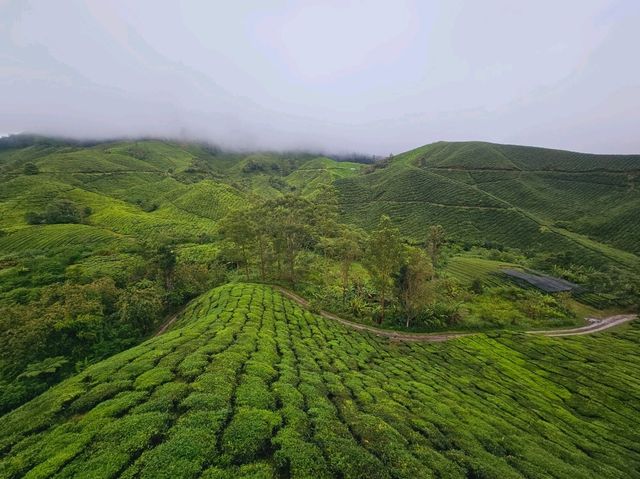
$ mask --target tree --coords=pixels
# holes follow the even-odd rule
[[[36,175],[39,173],[39,169],[37,165],[33,163],[29,162],[24,165],[24,169],[23,170],[25,175]]]
[[[160,246],[159,246],[156,252],[156,260],[160,273],[163,278],[165,287],[167,290],[171,290],[173,286],[173,277],[177,261],[176,254],[173,246],[169,244],[165,244]]]
[[[277,255],[283,259],[287,267],[287,279],[294,285],[296,281],[295,260],[302,249],[311,248],[318,240],[317,232],[322,218],[315,205],[305,198],[289,195],[280,198],[268,201],[263,205],[262,210],[265,216],[269,220],[268,232],[272,238]]]
[[[440,225],[434,225],[429,228],[426,240],[426,247],[429,254],[431,258],[432,266],[436,267],[438,263],[438,259],[441,249],[444,244],[445,240],[445,232],[444,228]]]
[[[82,208],[72,201],[67,199],[61,199],[48,205],[43,213],[30,212],[26,213],[25,218],[29,224],[70,224],[82,223],[86,217],[92,213],[91,208],[87,207]]]
[[[249,281],[250,275],[249,276],[250,255],[256,236],[256,225],[252,220],[253,210],[236,210],[229,213],[221,222],[220,229],[225,238],[233,244],[239,251],[244,268],[246,281]]]
[[[270,253],[272,250],[272,240],[269,234],[269,218],[261,208],[254,208],[248,212],[249,216],[249,221],[253,229],[254,237],[254,247],[258,257],[260,270],[261,280],[265,282]]]
[[[343,297],[343,302],[346,301],[347,292],[349,288],[350,273],[353,262],[359,259],[363,253],[363,244],[365,240],[365,233],[361,230],[345,225],[340,225],[338,232],[338,236],[334,238],[326,238],[324,246],[329,255],[339,261],[342,281]]]
[[[412,248],[408,251],[408,260],[406,264],[402,266],[398,279],[398,283],[400,294],[400,299],[402,303],[405,314],[405,326],[409,328],[411,323],[420,312],[433,302],[434,296],[433,285],[430,280],[433,276],[433,266],[427,254],[420,249]]]
[[[267,268],[272,256],[276,258],[278,276],[295,284],[297,278],[295,267],[298,256],[302,250],[311,249],[318,242],[321,235],[329,231],[335,233],[335,220],[337,207],[328,200],[321,204],[313,203],[307,199],[298,196],[286,195],[279,198],[266,201],[264,204],[240,211],[232,212],[224,218],[221,224],[221,232],[234,248],[244,266],[246,279],[249,280],[249,267],[252,255],[257,253],[260,269],[261,279],[266,280]],[[287,273],[282,274],[283,264]],[[332,196],[328,190],[326,196]]]
[[[373,281],[380,293],[381,315],[378,323],[384,322],[387,294],[392,285],[392,280],[402,265],[404,260],[404,249],[400,239],[400,233],[398,229],[392,226],[390,218],[384,214],[380,220],[377,228],[371,235],[367,244],[365,263],[367,268],[372,276]]]
[[[157,284],[149,280],[143,280],[126,289],[119,299],[117,305],[121,322],[129,324],[142,331],[148,332],[158,319],[163,309],[163,291]]]

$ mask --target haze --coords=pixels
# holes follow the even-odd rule
[[[640,63],[636,59],[640,36],[640,2],[595,0],[516,2],[510,0],[464,1],[303,1],[173,2],[153,0],[137,1],[0,1],[0,133],[24,131],[84,138],[159,136],[208,140],[228,147],[277,149],[304,148],[381,154],[396,153],[437,140],[481,140],[542,146],[593,152],[640,153]]]

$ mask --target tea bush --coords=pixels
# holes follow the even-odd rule
[[[189,305],[167,333],[92,366],[0,419],[0,477],[257,478],[366,478],[473,477],[492,478],[553,477],[570,479],[640,477],[640,447],[636,427],[640,414],[639,362],[640,326],[635,322],[617,331],[571,338],[549,338],[513,333],[469,336],[443,343],[400,343],[357,331],[306,311],[265,285],[233,284],[214,289]]]

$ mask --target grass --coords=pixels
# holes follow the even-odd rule
[[[473,336],[439,344],[397,344],[355,331],[307,312],[264,285],[236,284],[217,288],[192,303],[168,333],[94,365],[0,420],[1,477],[341,477],[546,477],[592,478],[637,477],[640,460],[634,423],[640,413],[638,367],[634,352],[640,342],[640,328],[635,324],[614,333],[559,339],[506,334]]]

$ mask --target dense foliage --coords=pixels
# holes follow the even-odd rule
[[[0,140],[0,415],[1,477],[44,477],[183,476],[224,477],[518,477],[578,476],[619,477],[638,464],[637,439],[626,425],[637,419],[636,329],[594,338],[559,341],[522,337],[517,330],[582,325],[585,317],[637,310],[640,302],[639,156],[600,156],[477,143],[438,143],[363,166],[358,156],[335,159],[307,153],[226,152],[213,146],[153,140],[84,144],[37,137],[12,137]],[[279,283],[309,298],[312,310],[325,309],[356,321],[401,330],[487,332],[446,345],[398,345],[361,335],[302,311],[263,286],[227,286],[188,303],[215,285],[241,282]],[[504,268],[541,271],[581,285],[570,294],[551,295],[510,282],[500,271]],[[144,343],[178,318],[173,331]]]
[[[166,478],[292,477],[396,478],[445,477],[517,478],[521,477],[598,478],[639,477],[640,454],[635,423],[640,410],[639,366],[633,354],[640,342],[638,326],[616,333],[569,339],[544,339],[511,334],[463,338],[442,344],[394,343],[367,335],[309,313],[267,287],[239,284],[219,288],[192,303],[170,332],[93,366],[4,418],[0,423],[0,446],[5,454],[0,464],[1,477],[141,477]]]

